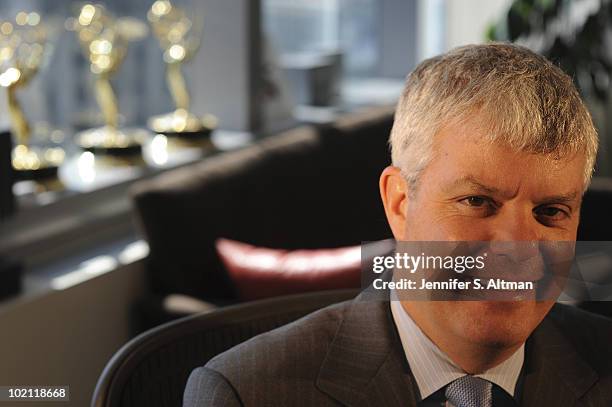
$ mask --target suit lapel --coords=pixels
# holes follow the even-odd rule
[[[417,406],[418,388],[410,371],[392,320],[388,301],[366,300],[362,294],[348,307],[320,370],[316,385],[322,391],[346,406]],[[555,306],[527,341],[521,393],[521,406],[531,407],[566,406],[580,406],[579,400],[598,379],[596,372],[586,363],[557,325],[563,317],[563,307]]]
[[[596,372],[582,359],[573,346],[559,329],[553,321],[558,317],[559,312],[556,305],[551,312],[538,327],[527,342],[521,405],[529,406],[569,406],[580,405],[578,400],[598,379]]]
[[[416,406],[416,386],[407,366],[399,340],[396,336],[388,301],[365,300],[362,295],[355,299],[347,311],[327,354],[326,358],[320,370],[316,385],[322,391],[343,404],[349,406],[383,405],[388,406]]]

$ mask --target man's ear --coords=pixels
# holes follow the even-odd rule
[[[382,173],[380,177],[379,184],[380,192],[388,222],[395,238],[398,241],[404,240],[406,228],[406,216],[408,197],[408,191],[407,182],[401,174],[399,168],[392,166],[388,166]]]

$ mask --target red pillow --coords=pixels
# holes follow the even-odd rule
[[[245,301],[305,292],[346,288],[359,288],[361,284],[361,246],[332,249],[304,250],[288,250],[257,247],[252,245],[227,239],[218,239],[216,243],[217,252],[237,289],[240,298]]]

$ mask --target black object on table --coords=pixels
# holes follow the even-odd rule
[[[23,268],[20,263],[10,258],[0,257],[0,300],[13,296],[21,292],[22,285],[22,272]]]
[[[0,131],[0,220],[7,218],[15,211],[15,201],[12,189],[14,178],[14,173],[11,162],[12,140],[10,131]]]

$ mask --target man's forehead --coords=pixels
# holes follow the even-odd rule
[[[458,145],[471,145],[477,148],[492,146],[506,149],[510,153],[519,154],[526,153],[551,159],[551,165],[556,161],[570,159],[575,155],[586,155],[582,152],[577,153],[570,147],[571,143],[561,144],[556,149],[540,137],[536,137],[532,135],[523,133],[517,129],[518,133],[507,134],[496,125],[495,120],[481,112],[475,112],[471,114],[465,114],[459,117],[449,118],[435,133],[433,140],[434,151],[448,146],[453,149]]]
[[[586,164],[586,153],[581,151],[575,152],[560,149],[549,153],[535,152],[528,148],[512,145],[500,137],[493,136],[481,128],[468,125],[455,124],[447,126],[438,132],[434,138],[432,159],[452,160],[459,160],[463,159],[475,165],[506,165],[517,169],[522,165],[536,165],[543,171],[547,173],[554,172],[565,172],[573,170],[574,164]],[[580,172],[585,169],[581,167]]]
[[[530,186],[549,193],[568,194],[575,190],[581,191],[584,186],[584,170],[586,163],[586,157],[584,153],[564,154],[537,154],[519,150],[505,143],[484,141],[472,134],[442,134],[435,146],[430,164],[437,175],[433,180],[444,184],[445,188],[462,185],[486,191],[512,193],[521,186]]]

